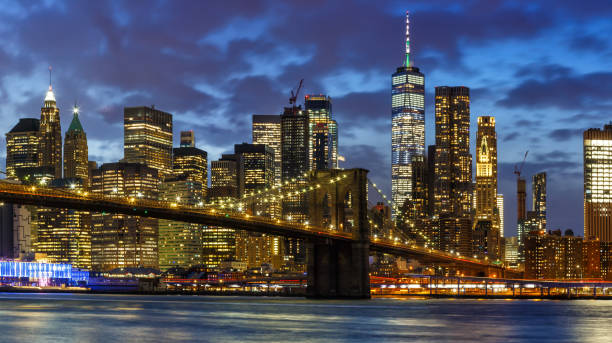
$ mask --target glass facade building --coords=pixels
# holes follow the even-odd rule
[[[160,270],[165,271],[174,267],[188,268],[202,263],[202,225],[177,221],[160,219],[159,224],[158,253]],[[194,206],[202,201],[202,186],[199,182],[191,180],[185,174],[178,177],[167,177],[160,187],[160,200],[180,204]]]
[[[188,178],[195,182],[198,182],[202,187],[202,197],[206,198],[208,191],[208,171],[207,152],[196,147],[184,146],[177,148],[173,148],[173,174],[176,176],[184,175]]]
[[[584,170],[584,229],[585,239],[596,239],[602,242],[612,242],[612,122],[604,126],[603,130],[599,129],[590,129],[584,132],[583,136]]]
[[[128,107],[124,108],[124,161],[130,163],[138,163],[143,164],[158,170],[160,178],[170,175],[172,172],[172,159],[173,133],[172,114],[158,110],[153,107],[146,107]]]
[[[23,168],[33,168],[39,166],[39,142],[40,120],[33,118],[22,118],[6,135],[6,168],[7,178],[17,179],[17,170]]]
[[[337,122],[332,119],[332,104],[331,97],[323,95],[305,95],[305,110],[309,118],[310,138],[309,156],[312,170],[333,169],[338,168],[338,129]]]
[[[92,214],[93,227],[92,232],[92,266],[95,271],[106,271],[116,268],[135,267],[158,268],[158,223],[157,219],[102,212]],[[97,169],[92,171],[92,193],[112,197],[126,198],[130,197],[157,200],[159,196],[159,182],[158,171],[143,164],[118,162],[116,163],[105,163]]]
[[[278,186],[281,184],[282,175],[281,171],[282,167],[281,160],[282,162],[281,145],[281,115],[253,115],[252,120],[252,140],[253,144],[264,144],[271,148],[274,154],[275,185]]]
[[[411,164],[415,155],[424,155],[425,151],[425,94],[424,75],[415,67],[399,67],[392,77],[392,176],[392,198],[394,203],[401,207],[406,200],[412,199],[412,169]]]
[[[533,211],[537,214],[538,220],[541,222],[539,226],[540,226],[542,230],[546,230],[546,200],[546,172],[542,172],[537,174],[533,175],[532,180],[532,207]]]

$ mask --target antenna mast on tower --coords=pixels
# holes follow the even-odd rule
[[[410,38],[409,34],[410,32],[410,28],[409,11],[406,11],[406,44],[405,48],[406,58],[406,67],[410,67]]]

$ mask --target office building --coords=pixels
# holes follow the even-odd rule
[[[475,196],[475,227],[481,231],[486,227],[487,235],[488,239],[486,241],[488,245],[484,249],[490,259],[496,259],[501,256],[500,223],[500,219],[497,202],[497,140],[495,128],[495,118],[488,116],[480,116],[478,119],[478,125],[476,147],[476,173]],[[482,221],[483,225],[478,224]],[[484,224],[485,221],[490,224]]]
[[[543,229],[546,229],[546,172],[542,172],[532,176],[532,209],[536,214],[540,222],[539,226]]]
[[[44,104],[41,110],[40,128],[39,166],[52,168],[53,178],[62,178],[62,144],[60,118],[60,112],[57,106],[55,96],[51,85],[50,84],[44,100]]]
[[[211,161],[211,187],[209,195],[211,201],[218,202],[223,202],[238,200],[239,171],[239,164],[238,157],[233,154],[223,154],[219,161]],[[221,262],[231,260],[235,258],[236,250],[236,230],[218,226],[204,226],[202,235],[203,249],[202,255],[203,265],[208,268],[215,268],[219,266]]]
[[[83,187],[85,190],[89,189],[89,183],[90,179],[89,174],[89,167],[87,137],[79,119],[79,108],[75,106],[73,110],[73,118],[65,135],[64,146],[64,178],[70,179],[75,178],[81,179]]]
[[[202,197],[206,198],[208,191],[208,165],[207,152],[198,148],[189,146],[182,146],[177,148],[173,148],[173,174],[176,176],[184,175],[191,180],[198,183],[202,186]]]
[[[202,225],[200,224],[182,222],[170,220],[159,219],[158,247],[159,265],[160,270],[165,271],[171,268],[176,267],[187,269],[192,266],[198,265],[202,264]],[[196,206],[202,203],[202,184],[189,178],[185,174],[175,177],[167,177],[162,183],[160,187],[160,200],[172,203],[183,205]]]
[[[470,152],[469,138],[470,120],[470,104],[469,89],[465,87],[448,87],[444,86],[435,88],[436,135],[435,168],[434,172],[436,177],[434,184],[434,214],[440,217],[440,249],[457,249],[468,256],[471,252],[471,210],[473,206],[472,167],[472,156]],[[461,230],[469,230],[470,232],[465,232]],[[450,224],[448,228],[443,227]],[[467,239],[468,244],[464,244]]]
[[[39,167],[40,124],[40,120],[33,118],[22,118],[6,135],[6,168],[7,178],[12,179],[17,179],[17,169]]]
[[[210,200],[214,201],[234,199],[238,198],[239,194],[239,163],[235,154],[223,154],[221,158],[217,161],[211,161],[211,179]]]
[[[504,254],[504,260],[507,266],[512,267],[517,267],[519,262],[518,255],[518,237],[514,236],[512,237],[506,237],[504,240],[504,245],[505,249]]]
[[[312,170],[335,169],[338,164],[338,131],[337,122],[332,119],[332,102],[331,97],[323,95],[306,95],[304,104],[306,113],[309,119],[310,133],[310,151],[309,156]]]
[[[496,204],[499,215],[499,225],[500,237],[504,237],[504,198],[503,194],[497,194]]]
[[[172,156],[173,134],[172,114],[161,111],[152,107],[143,107],[128,107],[124,108],[124,161],[128,163],[140,163],[157,170],[161,179],[172,174]]]
[[[180,134],[180,147],[195,147],[195,136],[193,130],[188,130],[190,131],[181,131]]]
[[[113,213],[102,212],[92,214],[93,227],[92,232],[92,266],[94,270],[107,271],[115,268],[138,267],[158,268],[158,220],[154,219]],[[159,178],[157,169],[152,168],[143,164],[118,162],[103,164],[97,169],[92,172],[92,181],[91,192],[95,194],[124,199],[146,199],[157,200],[159,196]]]
[[[269,213],[265,214],[261,212],[269,212],[269,204],[262,201],[249,201],[259,191],[263,191],[274,186],[275,179],[274,160],[274,155],[273,150],[266,145],[244,143],[234,145],[234,151],[237,158],[239,174],[238,180],[239,198],[247,197],[247,204],[245,204],[254,215],[261,215],[270,217],[274,217],[275,213]]]
[[[55,208],[41,207],[36,210],[37,218],[37,226],[34,245],[34,250],[36,253],[45,254],[47,259],[51,262],[58,263],[70,263],[78,268],[87,269],[91,269],[92,265],[91,254],[91,217],[89,212],[70,209],[63,209]],[[84,190],[82,179],[56,179],[51,182],[49,186],[75,192]]]
[[[281,144],[282,166],[282,183],[288,182],[289,184],[283,188],[284,191],[293,192],[307,185],[305,173],[310,169],[309,148],[310,141],[309,128],[309,119],[307,113],[301,110],[301,106],[294,106],[292,107],[286,107],[281,118]],[[282,215],[285,220],[297,222],[303,222],[307,220],[306,198],[304,194],[300,194],[285,197],[282,206]]]
[[[410,57],[409,17],[407,12],[406,17],[406,61],[404,65],[398,68],[392,76],[392,183],[392,200],[400,208],[412,195],[412,169],[411,164],[415,155],[425,155],[425,93],[424,76],[417,67],[413,66]]]
[[[602,242],[612,242],[612,122],[604,126],[603,130],[592,128],[584,132],[583,137],[584,159],[584,229],[585,239],[591,240],[596,239]]]
[[[274,165],[274,151],[266,145],[244,143],[235,145],[234,150],[239,162],[239,197],[245,199],[245,210],[254,215],[272,218],[278,218],[281,209],[273,203],[254,197],[259,191],[263,191],[272,187],[275,181]],[[247,263],[248,268],[259,267],[264,263],[273,264],[277,268],[281,267],[282,257],[280,246],[282,242],[281,238],[267,235],[241,232],[236,235],[236,259]]]
[[[275,185],[278,186],[281,184],[282,174],[281,132],[281,115],[253,115],[252,120],[252,140],[253,144],[265,144],[273,151],[274,155]]]

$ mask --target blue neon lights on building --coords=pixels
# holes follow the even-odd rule
[[[72,279],[72,264],[48,263],[13,261],[0,261],[0,277],[13,277],[37,279]]]

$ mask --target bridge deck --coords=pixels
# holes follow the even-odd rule
[[[74,192],[60,189],[22,185],[4,181],[0,183],[0,200],[9,203],[59,208],[67,208],[88,211],[113,213],[179,221],[214,226],[219,226],[260,233],[306,239],[326,239],[350,241],[354,240],[352,233],[346,232],[334,231],[319,227],[295,223],[221,210],[213,208],[188,206],[174,203],[130,197],[108,196],[84,192]],[[416,257],[425,262],[448,263],[476,267],[502,268],[500,266],[472,258],[459,256],[452,254],[398,241],[379,239],[373,239],[370,243],[370,250],[402,256]]]

